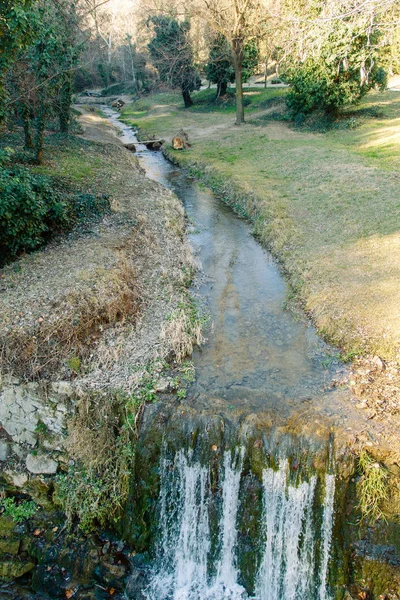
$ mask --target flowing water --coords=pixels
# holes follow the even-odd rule
[[[210,394],[219,406],[228,409],[238,405],[248,410],[274,408],[282,403],[299,404],[305,399],[321,394],[327,389],[338,365],[332,357],[332,350],[323,343],[312,326],[285,309],[288,291],[286,283],[272,257],[253,237],[248,222],[238,217],[210,191],[202,188],[188,175],[165,159],[161,152],[150,151],[138,143],[132,130],[120,122],[115,112],[104,109],[115,125],[123,130],[123,143],[135,142],[137,149],[137,156],[148,177],[161,183],[173,191],[183,203],[190,225],[190,240],[203,271],[203,277],[197,293],[205,300],[212,322],[212,328],[208,335],[207,345],[200,351],[196,351],[194,358],[197,375],[195,394],[197,405],[209,404]]]
[[[192,445],[186,443],[189,436],[182,433],[182,444],[172,452],[164,444],[159,465],[159,495],[156,508],[157,522],[151,571],[143,596],[149,600],[208,600],[255,598],[259,600],[328,600],[331,539],[334,520],[335,479],[331,460],[326,459],[324,469],[298,468],[296,461],[281,449],[272,461],[274,441],[264,433],[254,447],[259,447],[265,464],[257,470],[249,466],[250,446],[237,441],[235,449],[220,448],[218,463],[200,459],[194,451],[194,446],[210,446],[206,424]],[[252,236],[249,224],[238,217],[209,191],[202,188],[185,173],[168,162],[161,153],[150,151],[138,143],[131,129],[121,124],[113,111],[104,108],[110,119],[123,133],[122,141],[137,143],[137,155],[148,176],[172,190],[183,202],[190,224],[190,239],[204,272],[196,292],[205,300],[212,322],[207,344],[193,356],[197,378],[181,408],[203,410],[226,421],[233,415],[259,413],[282,416],[314,397],[329,395],[329,383],[339,366],[330,356],[331,351],[318,337],[313,327],[286,309],[287,286],[274,261]]]
[[[160,530],[156,564],[151,581],[144,595],[149,600],[218,600],[223,598],[238,600],[250,597],[241,583],[241,575],[238,566],[237,543],[238,531],[241,527],[239,513],[241,479],[244,449],[240,448],[233,456],[230,450],[224,452],[220,496],[220,504],[216,519],[216,532],[210,520],[210,507],[215,501],[215,493],[211,488],[210,470],[181,449],[171,461],[163,457],[161,471]],[[287,459],[282,459],[275,468],[264,469],[262,475],[262,512],[256,538],[252,540],[252,548],[259,548],[260,562],[255,568],[254,600],[328,600],[327,579],[329,551],[331,541],[334,491],[334,476],[327,474],[325,478],[322,505],[316,503],[317,475],[298,483],[290,482],[290,467]],[[218,540],[213,550],[213,534]]]

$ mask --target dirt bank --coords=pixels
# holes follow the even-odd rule
[[[79,530],[66,542],[65,512],[72,521],[77,516],[85,531],[118,523],[134,465],[135,434],[144,403],[157,399],[157,392],[178,387],[180,370],[174,359],[182,360],[201,339],[200,327],[188,288],[195,269],[191,250],[186,241],[184,210],[174,194],[146,178],[134,155],[121,146],[116,131],[95,112],[84,110],[80,121],[85,129],[82,139],[50,152],[42,170],[75,179],[83,190],[110,196],[112,212],[98,222],[91,222],[34,253],[23,256],[0,271],[0,344],[2,359],[0,386],[0,563],[0,581],[33,577],[34,590],[49,590],[53,597],[64,597],[79,588],[83,598],[99,597],[97,588],[114,590],[117,599],[124,584],[124,576],[129,570],[128,547],[122,557],[123,543],[112,537],[103,556]],[[76,552],[66,558],[64,547],[72,544],[88,555],[83,571]],[[42,558],[47,550],[60,558],[64,571]],[[0,583],[0,592],[20,597],[15,588]],[[22,528],[14,523],[20,513],[25,524]],[[109,552],[122,555],[117,566]],[[22,591],[21,597],[33,597],[29,587]],[[164,377],[174,367],[174,381]],[[186,376],[192,367],[184,363]],[[54,502],[64,510],[57,513]]]

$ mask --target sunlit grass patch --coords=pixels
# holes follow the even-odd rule
[[[363,518],[373,523],[380,519],[385,519],[384,505],[388,498],[388,482],[389,478],[387,469],[377,462],[365,451],[362,451],[358,459],[358,463],[360,474],[360,478],[357,484],[357,490],[359,498],[359,507]]]

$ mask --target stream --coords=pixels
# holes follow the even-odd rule
[[[138,443],[138,464],[158,464],[151,484],[148,473],[137,475],[136,497],[147,498],[152,493],[152,509],[144,512],[148,547],[153,557],[145,585],[133,593],[149,600],[209,600],[254,598],[260,600],[330,600],[336,570],[331,563],[332,534],[334,525],[335,483],[332,439],[327,435],[318,441],[284,432],[285,422],[310,402],[330,396],[332,379],[343,368],[332,349],[319,338],[314,328],[307,320],[286,308],[288,287],[272,257],[253,237],[249,223],[235,215],[224,203],[157,152],[149,150],[138,142],[133,130],[120,122],[117,113],[108,108],[101,107],[109,119],[122,133],[122,143],[135,143],[137,157],[147,176],[172,190],[183,204],[189,223],[189,237],[202,273],[194,291],[204,302],[211,318],[206,345],[192,355],[197,377],[186,399],[171,410],[160,431],[159,409],[150,410]],[[162,443],[150,457],[149,446],[161,437]],[[132,541],[138,542],[135,525],[129,522]],[[138,503],[133,497],[133,514],[139,510]],[[158,491],[154,499],[154,480]]]
[[[137,156],[148,177],[160,183],[174,192],[183,204],[189,221],[189,238],[202,270],[202,276],[196,291],[206,305],[212,324],[207,336],[207,343],[202,350],[196,350],[193,359],[196,370],[196,389],[191,392],[196,398],[196,405],[209,405],[211,392],[215,402],[228,410],[244,404],[247,411],[264,410],[283,403],[299,404],[330,389],[330,383],[340,367],[334,350],[322,342],[312,325],[304,318],[286,309],[288,287],[271,255],[252,236],[250,223],[239,217],[210,191],[200,186],[181,169],[174,166],[159,152],[149,150],[138,142],[132,129],[120,122],[116,112],[102,106],[102,111],[109,116],[111,122],[123,132],[122,143],[135,143]]]

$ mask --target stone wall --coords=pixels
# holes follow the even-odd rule
[[[67,460],[64,446],[67,432],[67,417],[73,413],[75,401],[75,392],[72,384],[63,380],[49,384],[32,382],[28,383],[23,383],[14,378],[3,379],[0,388],[0,470],[3,477],[9,485],[23,489],[29,481],[37,476],[44,476],[56,474],[60,462]]]

